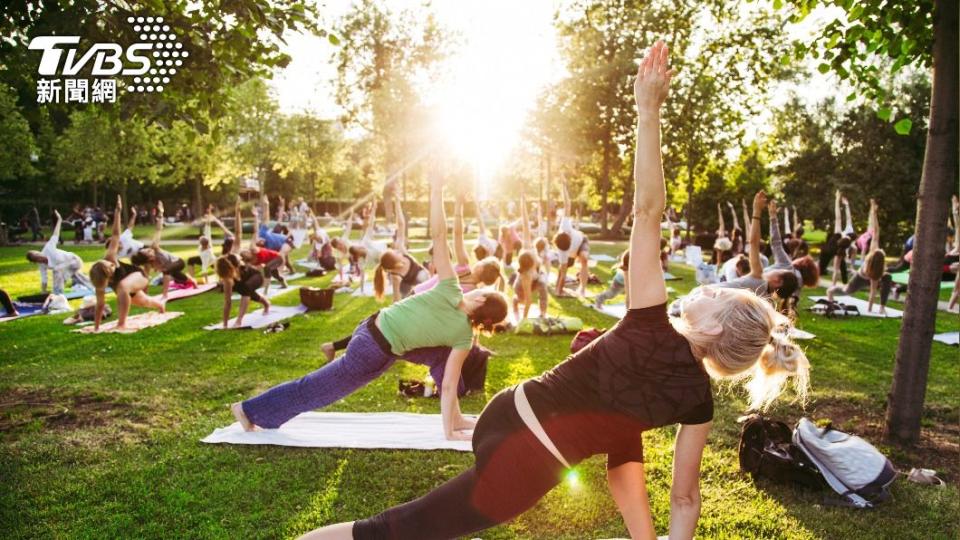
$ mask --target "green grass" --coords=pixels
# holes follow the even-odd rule
[[[203,332],[199,327],[219,319],[222,297],[210,293],[170,305],[185,316],[135,335],[82,336],[70,333],[57,316],[41,316],[0,324],[0,425],[14,427],[0,431],[0,520],[7,538],[271,538],[295,536],[321,524],[360,518],[420,495],[469,467],[472,455],[452,452],[375,451],[205,445],[198,439],[233,420],[224,406],[321,366],[319,343],[345,334],[379,306],[373,299],[337,295],[334,311],[296,317],[287,333],[265,335],[258,332]],[[718,389],[715,427],[703,461],[703,512],[697,536],[704,538],[950,538],[958,537],[957,441],[960,377],[957,350],[934,343],[926,404],[924,442],[918,451],[882,447],[902,471],[914,466],[945,467],[951,484],[944,490],[899,481],[894,485],[894,500],[875,512],[823,507],[821,494],[765,483],[757,486],[737,470],[736,444],[744,401],[738,389]],[[877,443],[900,325],[896,320],[861,319],[829,321],[802,311],[799,324],[819,337],[804,344],[814,368],[812,399],[804,411],[796,404],[781,402],[772,413],[791,422],[802,415],[839,420],[842,426]],[[519,519],[476,536],[484,538],[601,538],[628,534],[605,487],[604,458],[598,456],[579,465],[580,486],[561,485]],[[490,362],[486,393],[463,399],[463,410],[476,414],[496,391],[551,368],[568,354],[570,336],[544,337],[498,335],[483,341],[498,353]],[[329,410],[439,412],[438,400],[398,397],[397,377],[423,377],[425,369],[399,362],[383,377],[333,406]],[[648,483],[657,530],[665,535],[668,522],[672,427],[645,434]],[[14,296],[36,290],[37,276],[19,248],[0,248],[0,284]],[[570,300],[551,299],[551,309],[583,318],[587,326],[610,326],[613,321]],[[684,279],[669,284],[682,294],[694,285],[691,269],[675,264],[670,271]],[[593,252],[617,255],[624,243],[591,242]],[[958,330],[958,317],[940,313],[937,331]],[[102,254],[101,248],[76,249],[89,264]],[[611,275],[608,265],[594,269],[604,281]],[[277,303],[296,303],[296,294],[278,297]],[[329,278],[303,280],[302,284],[323,285]],[[172,251],[189,255],[193,246],[177,247]]]

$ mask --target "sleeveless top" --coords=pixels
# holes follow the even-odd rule
[[[138,266],[120,261],[118,261],[113,274],[109,280],[109,286],[116,291],[120,282],[126,277],[134,273],[140,273],[146,276],[142,269]]]
[[[568,462],[575,463],[595,454],[607,454],[610,469],[632,460],[643,462],[642,431],[677,423],[698,424],[710,421],[714,415],[710,379],[701,362],[692,355],[688,341],[669,324],[665,303],[642,309],[633,309],[608,332],[549,371],[525,383],[524,390],[539,421],[550,438]]]

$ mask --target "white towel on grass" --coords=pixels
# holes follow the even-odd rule
[[[255,329],[264,328],[276,322],[284,320],[303,313],[307,311],[306,306],[301,305],[293,307],[281,306],[272,306],[267,315],[264,315],[262,309],[246,314],[243,320],[243,325],[239,328],[251,328]],[[224,330],[222,322],[218,322],[204,327],[205,330]],[[236,321],[236,316],[228,321],[228,329],[234,329],[234,325]]]
[[[269,292],[266,296],[269,300],[288,292],[294,291],[299,289],[301,287],[298,285],[291,285],[286,288],[282,288],[278,285],[271,285]],[[236,301],[241,299],[241,295],[237,294],[232,295],[232,299]]]
[[[365,280],[363,288],[357,287],[351,294],[352,296],[359,297],[374,297],[374,286],[371,279],[367,280]],[[384,296],[392,297],[393,292],[392,289],[392,283],[388,280],[385,284],[385,289]]]
[[[949,345],[955,346],[960,345],[960,332],[946,332],[948,333],[936,334],[933,338],[933,340]]]
[[[880,306],[879,302],[875,303],[872,311],[868,311],[869,303],[865,300],[849,296],[835,296],[834,301],[845,305],[858,307],[860,316],[879,318],[902,318],[904,312],[894,309],[887,306],[885,310],[886,314],[883,315],[879,313]],[[821,299],[828,299],[824,296],[814,296],[809,298],[815,302]]]
[[[618,258],[605,254],[592,254],[588,257],[592,260],[600,262],[615,262]]]
[[[201,441],[207,443],[221,443],[326,448],[399,449],[435,450],[441,449],[468,452],[472,450],[471,441],[451,441],[446,439],[443,432],[441,414],[387,413],[305,412],[295,417],[279,428],[245,432],[237,422],[223,428],[219,428]]]

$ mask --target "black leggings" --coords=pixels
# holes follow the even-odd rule
[[[190,279],[184,272],[186,265],[182,259],[177,259],[171,266],[164,270],[163,274],[171,276],[171,277],[175,283],[182,284],[188,283]]]
[[[0,290],[0,304],[6,311],[7,315],[11,315],[15,310],[11,299],[7,292],[1,289]]]
[[[279,281],[283,284],[287,283],[280,273],[280,268],[284,265],[284,261],[283,257],[277,257],[265,263],[264,270],[267,275]]]
[[[420,498],[387,510],[376,516],[355,522],[352,530],[354,539],[448,539],[485,529],[514,518],[532,507],[562,480],[563,467],[523,423],[514,407],[514,389],[510,388],[499,393],[488,403],[480,417],[472,440],[476,461],[474,466]]]
[[[864,289],[869,290],[870,284],[870,280],[863,276],[857,271],[851,278],[845,287],[837,285],[830,288],[833,294],[839,294],[850,295]],[[880,305],[885,307],[893,284],[891,274],[885,273],[880,281]]]

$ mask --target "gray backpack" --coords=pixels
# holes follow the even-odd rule
[[[889,487],[896,478],[897,473],[890,461],[873,446],[859,437],[833,429],[830,425],[821,429],[806,418],[801,418],[793,432],[792,441],[810,460],[819,470],[829,486],[842,497],[838,505],[860,508],[871,508],[890,497]]]

